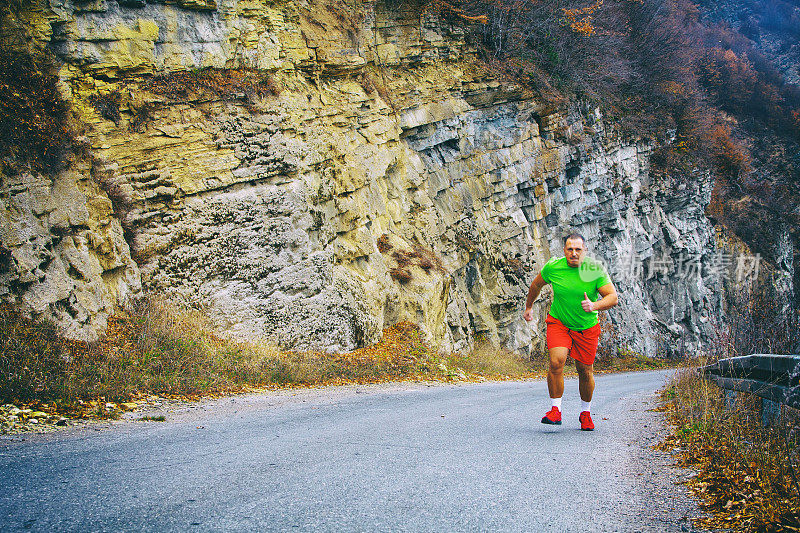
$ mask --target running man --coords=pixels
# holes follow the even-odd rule
[[[590,413],[594,386],[593,367],[600,335],[598,311],[606,310],[618,305],[617,293],[608,275],[599,262],[585,256],[585,239],[579,234],[574,233],[565,238],[564,257],[550,259],[530,285],[523,317],[529,323],[533,318],[532,306],[545,284],[550,283],[553,289],[553,300],[546,320],[547,328],[546,338],[549,355],[548,388],[553,408],[541,419],[544,424],[561,424],[561,402],[564,390],[563,370],[568,355],[574,358],[579,377],[579,391],[583,406],[579,417],[581,430],[590,431],[594,429]]]

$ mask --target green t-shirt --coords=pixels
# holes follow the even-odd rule
[[[575,331],[583,330],[592,327],[598,323],[598,311],[584,312],[581,303],[586,292],[590,300],[595,301],[599,300],[597,289],[610,283],[610,278],[601,264],[592,258],[586,256],[579,267],[570,267],[565,257],[550,259],[542,269],[541,275],[544,280],[552,285],[554,296],[550,311],[550,315],[559,320],[568,328]]]

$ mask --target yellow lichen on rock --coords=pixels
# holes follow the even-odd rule
[[[104,53],[103,60],[94,67],[98,70],[102,69],[137,70],[143,72],[153,72],[156,60],[155,53],[155,43],[159,35],[159,27],[155,22],[139,19],[133,27],[122,25],[115,26],[111,31],[113,46]]]
[[[52,9],[46,0],[34,0],[19,3],[13,11],[9,10],[10,6],[6,3],[0,10],[0,45],[6,50],[38,54],[44,51],[52,36],[53,30],[53,24],[66,19],[65,15],[58,13]]]

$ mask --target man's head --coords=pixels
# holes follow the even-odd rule
[[[564,254],[569,266],[577,268],[579,267],[584,258],[585,252],[585,240],[583,236],[576,233],[568,235],[565,239]]]

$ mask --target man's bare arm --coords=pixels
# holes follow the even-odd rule
[[[618,297],[615,289],[612,283],[609,283],[596,289],[602,297],[600,300],[593,302],[586,297],[582,303],[582,307],[586,312],[607,310],[617,305],[618,303]]]
[[[530,285],[526,301],[525,312],[524,310],[523,316],[525,320],[530,322],[533,318],[532,309],[533,303],[546,283],[539,273],[534,279]]]

